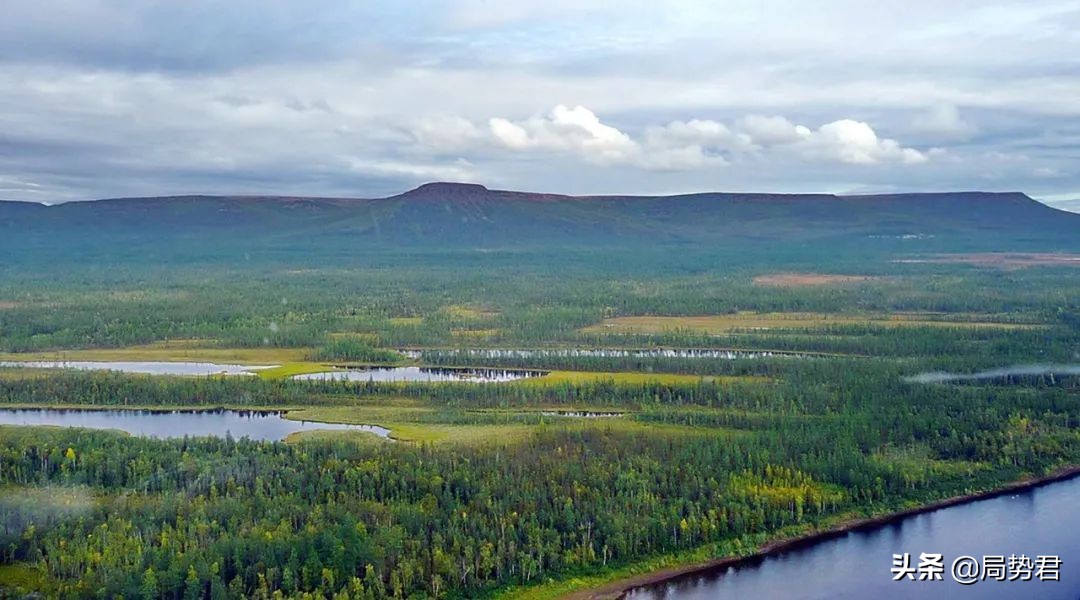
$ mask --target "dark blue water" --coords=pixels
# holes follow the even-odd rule
[[[755,564],[684,577],[675,581],[636,589],[625,596],[629,600],[663,600],[788,599],[794,600],[857,599],[887,600],[924,598],[1077,600],[1080,596],[1080,477],[1035,489],[922,514],[872,530],[848,533],[844,536],[763,559]],[[982,581],[966,586],[952,581],[948,570],[956,556],[1013,555],[1056,555],[1061,558],[1060,581]],[[946,567],[943,581],[892,581],[892,554],[911,553],[914,566],[921,552],[943,554]]]
[[[276,412],[259,412],[224,410],[206,411],[178,411],[166,412],[131,410],[108,410],[0,409],[0,425],[47,425],[101,429],[116,429],[140,436],[159,438],[169,438],[189,436],[205,436],[224,437],[228,434],[237,439],[246,438],[257,440],[282,440],[292,433],[317,430],[349,430],[366,431],[385,438],[389,436],[390,430],[373,425],[352,425],[291,420]]]

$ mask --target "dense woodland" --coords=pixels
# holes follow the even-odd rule
[[[1,429],[0,473],[4,560],[39,566],[65,595],[189,598],[262,597],[308,593],[311,597],[474,597],[508,584],[523,584],[706,544],[755,539],[754,535],[852,510],[862,512],[961,493],[1080,459],[1080,394],[1063,388],[896,385],[839,369],[825,386],[790,385],[753,398],[714,386],[551,390],[518,400],[523,404],[556,402],[561,394],[572,394],[574,405],[636,407],[635,421],[685,426],[674,429],[544,424],[522,440],[452,447],[385,442],[311,441],[294,445],[213,438],[154,441],[105,432]],[[95,402],[134,391],[143,403],[205,397],[201,391],[252,386],[252,401],[276,403],[287,386],[269,392],[256,382],[177,381],[84,375],[64,379],[65,392],[50,378],[5,382],[1,396],[8,402],[54,401],[58,393],[73,401]],[[484,405],[469,391],[488,388],[444,386],[428,400],[434,405]],[[442,421],[485,422],[484,415],[444,409]],[[371,390],[355,390],[340,403],[361,398]],[[93,390],[102,397],[76,397],[78,389]]]
[[[178,254],[159,256],[103,246],[96,259],[0,263],[0,350],[3,360],[170,342],[193,348],[298,349],[310,361],[526,368],[603,376],[486,385],[359,383],[261,378],[187,378],[0,368],[0,406],[306,409],[366,423],[508,433],[453,441],[386,441],[362,434],[273,442],[220,438],[146,439],[108,431],[0,426],[0,591],[16,597],[33,588],[49,598],[512,598],[515,590],[687,553],[706,557],[750,552],[771,536],[796,534],[854,515],[878,514],[1080,464],[1080,390],[1076,377],[1022,376],[953,383],[912,383],[907,377],[929,371],[971,372],[1014,365],[1076,363],[1080,352],[1080,271],[1059,266],[1005,269],[892,260],[928,251],[986,249],[995,240],[971,235],[951,247],[941,238],[922,243],[861,238],[702,247],[676,240],[661,248],[613,244],[590,253],[557,248],[441,249],[433,245],[349,254],[327,245],[310,254],[266,244],[233,264],[192,242]],[[680,328],[647,334],[595,328],[606,319],[625,316],[724,316],[748,312],[868,316],[912,313],[935,322],[904,326],[838,321],[710,332]],[[463,352],[489,349],[712,348],[785,351],[795,355],[722,358]],[[755,285],[757,275],[796,270],[870,275],[867,281],[805,288]],[[623,417],[585,421],[542,414],[558,409],[620,412]],[[1027,238],[1010,240],[1011,247],[1050,250]],[[623,373],[660,374],[653,380],[622,380]]]

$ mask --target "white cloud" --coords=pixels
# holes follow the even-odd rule
[[[534,148],[544,150],[567,151],[578,153],[587,160],[600,163],[622,163],[631,162],[640,155],[640,148],[629,136],[618,129],[605,124],[590,110],[582,106],[570,107],[558,104],[548,115],[539,115],[517,123],[501,118],[494,118],[489,121],[490,130],[496,142],[515,150]]]
[[[866,165],[890,162],[897,162],[911,164],[926,162],[929,155],[915,149],[902,147],[897,141],[879,137],[869,124],[851,119],[842,119],[827,123],[814,130],[806,126],[794,124],[783,116],[765,116],[749,115],[737,121],[737,127],[752,139],[755,145],[765,148],[790,148],[805,159],[856,165]]]
[[[489,122],[490,130],[496,141],[504,145],[509,148],[517,150],[524,149],[530,146],[533,142],[525,128],[502,118],[492,118]]]
[[[806,156],[838,161],[842,163],[861,165],[885,162],[898,162],[910,164],[924,163],[928,160],[927,155],[915,149],[902,147],[896,140],[879,138],[874,131],[867,123],[848,119],[842,119],[821,126],[817,131],[812,132],[797,144]]]
[[[492,142],[499,147],[515,151],[540,151],[572,154],[594,164],[611,165],[627,165],[649,170],[671,171],[692,170],[725,165],[745,157],[777,154],[814,162],[829,162],[853,165],[869,165],[883,163],[915,164],[928,161],[930,154],[902,146],[895,140],[879,137],[868,123],[846,119],[830,122],[815,130],[803,125],[798,125],[781,116],[748,115],[729,125],[713,120],[695,119],[645,127],[639,139],[603,122],[594,112],[583,106],[569,107],[559,104],[549,113],[518,121],[497,117],[488,122]]]
[[[1080,136],[1080,76],[1067,57],[1080,54],[1080,9],[1075,0],[908,0],[903,10],[845,0],[754,2],[562,0],[446,0],[420,10],[396,3],[348,3],[314,0],[315,9],[289,0],[236,0],[225,7],[206,2],[167,3],[112,0],[68,0],[59,12],[40,2],[0,2],[0,175],[0,198],[57,199],[176,193],[259,193],[373,195],[400,191],[428,179],[465,177],[510,188],[582,193],[688,191],[706,189],[777,191],[1019,189],[1038,195],[1080,190],[1080,172],[1074,168]],[[530,118],[533,111],[569,100],[574,104]]]
[[[749,115],[739,119],[736,125],[738,129],[753,139],[755,143],[764,146],[769,146],[792,143],[805,140],[811,135],[810,129],[804,126],[796,125],[782,116],[771,116]]]

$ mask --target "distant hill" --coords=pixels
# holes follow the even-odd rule
[[[625,250],[640,248],[787,246],[799,244],[840,244],[849,249],[901,240],[924,241],[929,249],[1073,249],[1080,244],[1080,216],[1048,207],[1020,193],[973,192],[847,196],[804,194],[705,193],[671,196],[571,196],[492,190],[476,184],[430,183],[396,196],[371,199],[282,197],[189,196],[109,199],[49,206],[0,201],[0,250],[15,258],[93,256],[219,257],[235,252],[255,252],[283,257],[317,254],[389,252],[527,250],[566,248]]]

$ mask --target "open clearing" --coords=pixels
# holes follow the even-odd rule
[[[720,334],[745,330],[799,329],[839,326],[992,328],[990,329],[1027,329],[1043,327],[1037,324],[996,321],[985,315],[942,314],[938,313],[905,313],[862,315],[818,313],[771,313],[740,312],[724,315],[692,316],[631,316],[610,318],[581,330],[586,333],[660,334],[678,331],[711,334]]]
[[[445,308],[446,313],[453,317],[465,319],[487,319],[495,317],[500,314],[498,311],[466,305],[450,305]]]
[[[494,337],[500,334],[500,329],[495,328],[481,329],[474,329],[456,328],[451,330],[451,335],[456,338],[482,339]]]
[[[18,303],[10,301],[0,301],[0,310],[13,309],[18,307],[19,305]]]
[[[846,284],[873,281],[881,278],[873,276],[806,273],[777,273],[775,274],[761,275],[753,278],[753,283],[759,286],[785,288],[791,288],[837,284]]]
[[[49,591],[52,587],[46,575],[38,568],[23,564],[0,565],[0,580],[18,592],[33,590],[38,592]],[[21,597],[18,593],[12,597]],[[37,597],[28,595],[25,597]]]
[[[645,423],[626,418],[600,419],[578,419],[532,414],[544,420],[536,423],[491,422],[461,423],[438,422],[437,417],[439,411],[433,408],[403,405],[401,400],[387,399],[388,404],[380,406],[317,407],[288,411],[288,419],[354,424],[377,425],[391,430],[390,436],[394,441],[420,443],[457,443],[472,444],[485,442],[517,443],[545,427],[565,429],[597,429],[607,431],[623,431],[663,433],[673,435],[745,435],[741,431],[711,427],[707,428],[659,423]],[[291,442],[315,439],[350,439],[362,442],[379,442],[379,438],[363,432],[347,431],[315,430],[291,435],[286,441]],[[482,422],[485,417],[500,417],[511,421],[517,416],[528,415],[545,409],[539,406],[526,409],[476,409],[463,413]],[[601,411],[612,410],[625,413],[631,412],[624,409],[584,407],[582,411]],[[557,406],[549,410],[567,411],[572,409],[565,406]]]
[[[893,262],[902,263],[958,264],[966,264],[982,267],[990,267],[1010,270],[1042,266],[1073,266],[1080,267],[1080,254],[1058,253],[973,253],[969,254],[940,254],[925,258],[899,259]]]

